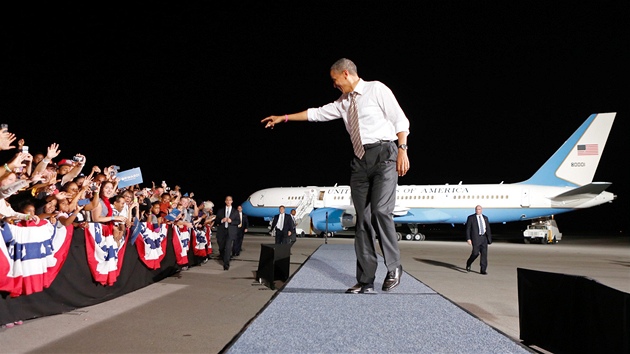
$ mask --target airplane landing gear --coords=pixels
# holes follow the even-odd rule
[[[424,241],[426,238],[424,234],[420,233],[412,233],[414,234],[409,233],[404,236],[404,239],[407,240],[412,241],[410,240],[419,241]]]
[[[418,229],[418,224],[414,223],[407,224],[408,228],[409,226],[410,233],[405,236],[405,239],[408,240],[423,241],[426,239],[425,235],[419,232]]]

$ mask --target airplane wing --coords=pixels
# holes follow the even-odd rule
[[[430,208],[425,209],[415,209],[408,211],[405,215],[399,216],[394,215],[394,221],[398,223],[443,223],[450,222],[452,215],[447,213],[441,210]]]
[[[410,208],[405,207],[395,206],[394,210],[393,212],[394,216],[403,216],[407,214],[409,212]]]

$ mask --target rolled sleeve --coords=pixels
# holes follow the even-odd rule
[[[308,121],[313,122],[324,122],[342,118],[342,114],[340,108],[340,104],[336,102],[332,102],[318,108],[308,108],[307,113]]]
[[[379,81],[374,90],[378,92],[376,96],[383,111],[385,119],[391,122],[395,130],[395,133],[404,132],[409,133],[409,128],[410,124],[408,119],[399,104],[392,91]]]

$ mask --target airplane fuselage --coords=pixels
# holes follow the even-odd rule
[[[529,179],[523,182],[507,184],[487,184],[401,185],[397,186],[393,216],[396,223],[406,224],[465,223],[468,215],[473,214],[476,205],[481,205],[491,223],[502,223],[543,218],[575,210],[588,208],[610,202],[615,199],[615,195],[604,190],[611,184],[606,182],[593,182],[593,178],[605,146],[616,113],[601,113],[591,115]],[[243,206],[243,210],[247,215],[269,219],[278,213],[279,206],[284,205],[287,210],[296,209],[298,221],[309,215],[312,227],[318,230],[341,230],[354,225],[356,213],[354,209],[349,186],[311,187],[284,187],[263,189],[253,193]]]
[[[534,219],[553,215],[581,208],[588,208],[614,200],[614,194],[605,191],[596,196],[579,200],[574,200],[570,203],[561,203],[552,201],[552,197],[574,188],[568,187],[539,186],[520,184],[484,184],[466,185],[462,184],[452,185],[401,185],[397,187],[394,215],[395,222],[428,224],[433,223],[464,223],[468,215],[473,214],[475,205],[482,205],[491,222],[508,222]],[[276,215],[281,204],[288,210],[297,208],[304,199],[312,195],[314,199],[313,204],[315,208],[330,208],[343,209],[346,213],[353,214],[354,210],[349,186],[337,186],[333,187],[283,187],[263,189],[254,193],[243,206],[245,213],[251,216],[267,218]]]

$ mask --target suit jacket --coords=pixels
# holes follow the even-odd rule
[[[279,218],[279,214],[275,216],[274,217],[272,223],[272,230],[275,230],[276,227],[284,232],[292,231],[294,227],[291,215],[287,213],[284,213],[284,225],[282,225],[282,227],[277,226],[277,225]]]
[[[239,233],[243,233],[245,229],[247,229],[249,228],[248,217],[243,213],[242,215],[241,226],[242,227],[238,228]],[[238,214],[238,211],[237,212]]]
[[[240,217],[238,211],[236,207],[232,206],[230,214],[228,217],[231,219],[231,223],[228,224],[227,230],[229,235],[236,235],[237,230],[240,223]],[[226,215],[226,206],[218,211],[217,216],[215,220],[215,225],[217,225],[217,231],[225,231],[226,229],[224,225],[221,221]]]
[[[477,243],[478,237],[480,233],[480,229],[478,221],[477,213],[467,216],[466,227],[466,240],[472,240],[473,244]],[[488,245],[492,243],[492,235],[490,225],[487,216],[481,214],[484,221],[486,233],[486,237],[488,241]]]

